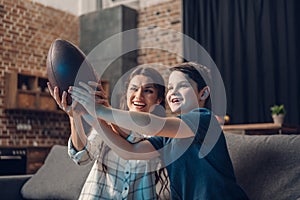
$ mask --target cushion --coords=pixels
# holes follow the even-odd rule
[[[296,199],[300,198],[300,135],[241,135],[226,133],[225,135],[229,151],[233,164],[237,180],[240,185],[248,195],[250,199],[260,200],[271,199]]]
[[[55,145],[52,148],[43,165],[32,178],[28,180],[22,188],[21,192],[23,197],[27,199],[68,199],[73,200],[78,198],[84,183],[93,163],[87,165],[81,166],[77,165],[68,155],[66,146]]]

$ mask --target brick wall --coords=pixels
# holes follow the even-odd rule
[[[4,73],[12,71],[46,77],[46,58],[48,50],[52,41],[57,38],[67,39],[77,45],[80,37],[78,36],[79,24],[78,17],[72,15],[28,0],[0,0],[0,108],[0,146],[13,145],[21,145],[32,146],[36,144],[43,146],[50,146],[54,144],[65,144],[70,132],[68,119],[67,115],[55,113],[33,112],[21,110],[5,110],[4,100],[5,96],[5,89]],[[168,72],[162,65],[168,66],[176,64],[182,61],[181,57],[176,54],[158,48],[152,49],[142,49],[149,44],[160,46],[166,49],[178,49],[180,52],[182,48],[182,42],[179,34],[174,34],[168,31],[164,32],[157,32],[158,28],[170,29],[181,32],[182,28],[181,0],[165,0],[161,3],[140,8],[139,12],[138,23],[138,28],[145,28],[146,32],[139,33],[139,43],[140,49],[138,59],[138,64],[160,63],[157,68],[167,80]],[[27,124],[31,124],[32,130],[17,130],[17,123]]]
[[[181,37],[182,27],[182,0],[166,0],[161,3],[145,7],[143,7],[139,10],[138,27],[142,29],[139,33],[139,43],[138,64],[146,64],[157,63],[157,65],[152,65],[160,72],[164,79],[166,84],[167,83],[169,72],[167,69],[171,66],[179,63],[183,60],[181,56],[182,52],[182,41]],[[167,104],[166,106],[167,115],[171,116],[172,114]],[[156,48],[144,48],[148,46],[153,46]],[[180,53],[171,53],[175,50]]]
[[[138,60],[138,64],[153,63],[157,63],[162,64],[161,67],[157,67],[158,71],[159,69],[166,80],[168,73],[166,68],[175,64],[182,62],[181,56],[167,50],[172,50],[176,49],[180,54],[182,51],[182,40],[180,34],[176,34],[176,32],[181,33],[182,31],[182,0],[168,0],[161,3],[157,4],[146,7],[142,7],[139,11],[138,28],[142,28],[146,31],[141,31],[139,34],[139,48],[140,48]],[[158,47],[153,49],[143,48],[144,46],[154,45]],[[172,31],[168,31],[169,28]],[[164,50],[160,50],[163,48]]]
[[[52,41],[57,38],[66,39],[78,45],[79,37],[78,35],[79,25],[78,17],[49,7],[46,7],[38,3],[34,3],[28,0],[0,0],[0,94],[0,145],[23,145],[32,146],[34,143],[42,146],[47,146],[55,144],[66,144],[66,141],[70,134],[68,117],[63,114],[39,112],[33,112],[18,110],[5,110],[4,99],[6,94],[4,76],[5,72],[12,72],[12,71],[46,77],[46,58],[48,50]],[[17,130],[17,123],[27,124],[31,124],[32,130]]]

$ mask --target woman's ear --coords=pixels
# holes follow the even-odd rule
[[[205,86],[199,93],[200,97],[200,101],[201,99],[202,101],[205,100],[209,97],[210,93],[210,88],[207,86]]]

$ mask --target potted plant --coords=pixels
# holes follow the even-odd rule
[[[279,105],[275,105],[270,107],[270,111],[271,109],[272,116],[274,123],[278,124],[282,124],[283,123],[286,112],[286,111],[283,104]]]

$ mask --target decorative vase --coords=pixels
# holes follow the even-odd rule
[[[273,120],[275,124],[283,124],[284,119],[285,115],[284,114],[274,115],[276,114],[272,115]]]

